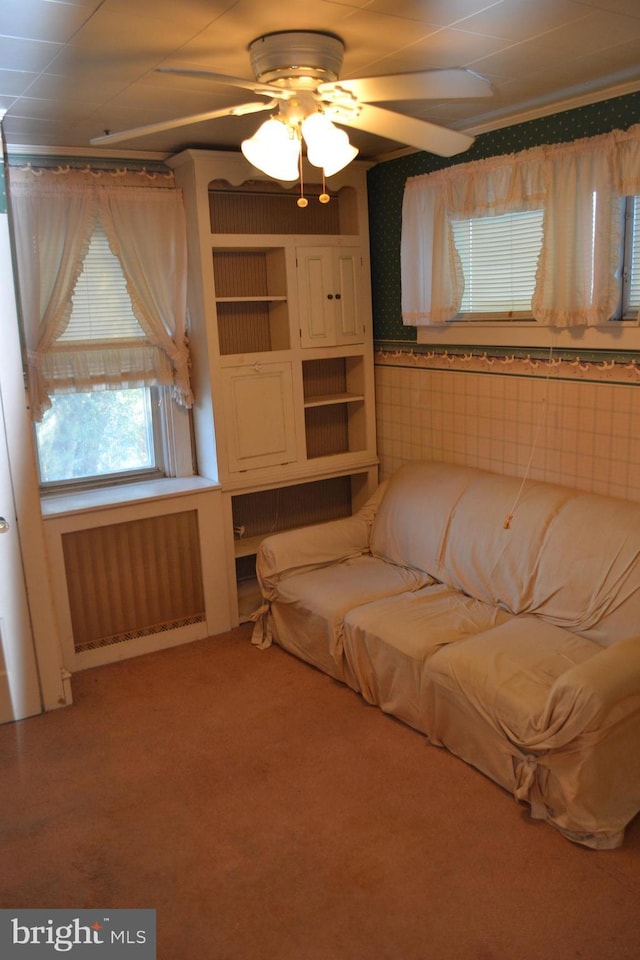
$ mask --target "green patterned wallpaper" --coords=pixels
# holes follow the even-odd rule
[[[411,176],[428,173],[451,164],[469,162],[491,156],[515,152],[544,144],[558,143],[609,132],[615,129],[625,129],[640,121],[640,91],[632,94],[515,125],[478,136],[472,148],[452,161],[425,153],[417,153],[377,165],[368,172],[368,179],[373,303],[374,307],[374,336],[377,341],[416,341],[416,329],[402,325],[401,312],[400,249],[402,202],[405,181]]]

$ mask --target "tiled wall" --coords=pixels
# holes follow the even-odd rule
[[[532,376],[410,367],[401,363],[376,365],[376,400],[382,480],[407,460],[423,458],[471,465],[505,474],[535,478],[605,494],[640,501],[640,384],[561,379],[553,375]]]

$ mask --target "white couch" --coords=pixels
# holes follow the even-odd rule
[[[598,849],[620,846],[625,827],[640,809],[640,504],[446,464],[417,462],[404,465],[359,513],[350,518],[270,536],[261,545],[256,565],[265,603],[257,614],[253,642],[265,648],[273,641],[342,682],[488,775],[573,841]]]

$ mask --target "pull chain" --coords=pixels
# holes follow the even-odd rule
[[[302,151],[300,149],[299,160],[300,190],[301,194],[297,201],[297,205],[301,208],[307,207],[308,201],[304,194],[303,172]]]

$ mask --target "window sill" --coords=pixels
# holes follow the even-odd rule
[[[156,480],[149,480],[131,484],[122,484],[106,487],[41,497],[41,509],[44,517],[58,517],[131,504],[189,495],[206,491],[220,489],[220,484],[203,477],[193,476],[177,478],[164,478]]]
[[[488,321],[452,322],[440,325],[422,326],[417,327],[417,342],[421,344],[500,346],[557,348],[620,351],[640,349],[640,327],[637,321],[614,321],[606,327],[591,327],[561,328],[540,325],[532,321],[505,321],[492,323]]]

